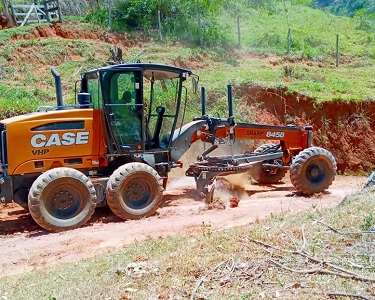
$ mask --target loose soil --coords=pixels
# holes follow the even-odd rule
[[[344,199],[346,195],[359,190],[363,185],[366,177],[337,176],[332,185],[326,192],[307,197],[297,194],[290,182],[288,176],[279,184],[265,186],[250,182],[242,183],[244,176],[234,175],[224,180],[220,180],[215,193],[214,202],[209,209],[196,191],[194,181],[189,178],[178,178],[171,181],[165,195],[162,207],[158,210],[156,215],[145,219],[122,221],[115,216],[106,208],[99,208],[87,226],[60,233],[49,233],[39,228],[33,221],[30,215],[20,207],[14,204],[0,204],[0,261],[1,277],[22,273],[28,271],[42,269],[48,266],[76,261],[103,253],[111,252],[133,242],[140,241],[148,237],[159,238],[175,235],[185,235],[199,233],[203,224],[209,225],[211,230],[219,230],[236,226],[242,226],[271,215],[281,215],[285,216],[306,210],[319,210],[335,206]],[[233,199],[237,200],[238,206],[233,207]]]

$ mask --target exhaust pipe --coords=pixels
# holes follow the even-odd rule
[[[228,107],[229,113],[228,118],[228,122],[230,126],[235,126],[235,124],[233,112],[233,102],[232,89],[232,85],[228,85],[227,87],[228,93]]]
[[[227,87],[228,91],[228,104],[229,114],[228,118],[234,117],[233,116],[233,109],[232,92],[232,85],[228,85]]]
[[[202,116],[205,116],[206,114],[206,92],[204,87],[202,85],[201,90],[201,104]]]
[[[231,156],[233,162],[234,160],[234,145],[233,147],[235,136],[235,132],[234,130],[235,124],[233,112],[233,104],[232,89],[232,85],[228,85],[227,87],[228,93],[228,111],[229,109],[228,123],[230,127],[230,132],[229,136],[230,138]]]
[[[58,110],[62,110],[63,108],[63,99],[61,81],[60,74],[52,67],[51,66],[51,70],[53,77],[54,75],[55,81],[56,96],[57,104],[57,108]]]

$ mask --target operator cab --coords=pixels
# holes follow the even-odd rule
[[[170,147],[174,130],[178,127],[183,125],[184,112],[180,112],[181,103],[187,101],[187,94],[183,83],[187,76],[193,75],[190,70],[167,65],[135,63],[109,66],[100,69],[92,70],[83,74],[81,81],[81,88],[77,101],[93,103],[94,107],[103,108],[108,138],[112,140],[108,145],[110,152],[117,154],[140,152],[147,150],[156,151],[165,151]]]

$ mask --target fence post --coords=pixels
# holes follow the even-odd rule
[[[108,0],[108,14],[109,28],[111,32],[112,30],[112,1],[110,0]]]
[[[10,4],[11,12],[12,10],[12,16],[14,17],[10,17],[10,13],[9,15],[9,19],[7,20],[10,20],[11,18],[13,25],[10,26],[14,27],[12,26],[18,26],[15,12],[13,5],[14,4]],[[4,8],[5,10],[8,8]],[[8,13],[10,12],[6,12],[6,14]]]
[[[291,46],[291,28],[288,28],[287,41],[287,52],[288,56],[290,54]]]
[[[339,63],[339,36],[337,33],[336,38],[336,51],[335,55],[336,59],[336,67],[338,67]]]
[[[49,22],[50,24],[51,20],[50,15],[48,11],[48,8],[47,1],[44,1],[43,3],[45,13],[46,11],[46,16],[47,22]]]
[[[198,8],[198,29],[200,42],[200,46],[203,47],[203,39],[201,19],[200,11]]]
[[[240,17],[238,14],[237,19],[237,25],[238,41],[238,48],[241,49],[241,37],[240,22]]]
[[[159,37],[159,41],[162,42],[162,30],[161,17],[161,13],[159,9],[158,12],[158,25]]]
[[[61,0],[57,0],[58,14],[59,22],[62,22],[62,15],[60,1]]]

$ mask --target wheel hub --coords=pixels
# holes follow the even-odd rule
[[[319,180],[322,180],[324,172],[323,171],[323,167],[317,164],[313,164],[308,168],[307,173],[307,178],[312,182],[317,183],[321,181]]]
[[[314,178],[318,177],[320,173],[320,171],[318,167],[317,166],[313,166],[310,170],[310,176]]]
[[[66,210],[70,208],[74,200],[73,201],[73,196],[67,191],[62,191],[55,193],[53,200],[53,204],[56,209],[62,210]]]
[[[130,200],[131,201],[140,201],[146,194],[146,190],[142,184],[136,183],[131,184],[126,191],[126,198]]]

